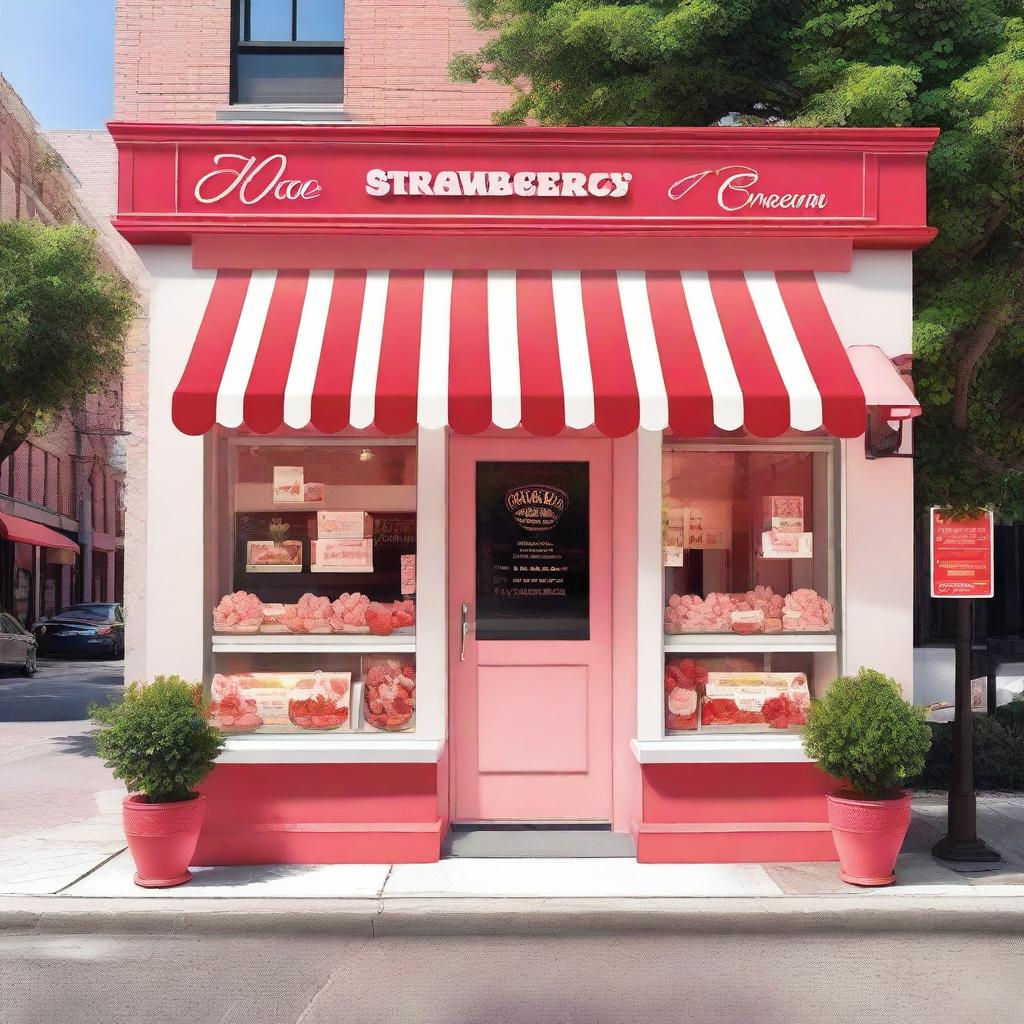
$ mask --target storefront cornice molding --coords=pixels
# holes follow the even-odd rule
[[[939,134],[939,128],[802,128],[782,127],[760,128],[722,127],[699,128],[567,127],[401,125],[245,124],[217,122],[191,124],[112,122],[107,126],[116,142],[186,143],[237,142],[244,138],[263,143],[311,143],[342,146],[405,143],[482,144],[515,148],[527,143],[540,144],[578,145],[585,148],[621,146],[629,152],[642,145],[660,150],[676,145],[690,150],[702,146],[712,149],[728,147],[777,150],[819,148],[828,152],[845,151],[917,155],[928,154]]]

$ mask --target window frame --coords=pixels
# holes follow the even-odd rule
[[[338,55],[342,60],[341,103],[344,96],[344,66],[345,40],[305,41],[294,39],[297,33],[299,0],[291,0],[292,11],[291,24],[292,41],[260,41],[247,38],[251,32],[251,0],[235,0],[231,7],[231,41],[229,101],[233,105],[239,104],[239,54],[268,55]],[[277,105],[290,106],[296,104],[285,101],[275,101],[266,105]],[[308,105],[321,105],[312,102]]]
[[[826,458],[826,493],[829,541],[829,550],[826,566],[829,576],[829,598],[833,605],[834,616],[833,637],[834,645],[831,651],[806,651],[813,657],[835,657],[835,674],[842,674],[844,667],[843,525],[841,521],[842,499],[841,474],[843,453],[839,439],[821,436],[762,439],[747,437],[713,438],[676,438],[667,433],[660,438],[658,480],[664,480],[664,455],[670,451],[697,453],[737,452],[742,453],[792,453],[823,454]],[[695,634],[688,638],[693,646],[711,638],[706,652],[717,654],[742,654],[756,652],[741,641],[730,642],[732,634]],[[699,730],[692,733],[669,733],[666,727],[664,700],[659,687],[660,729],[654,743],[683,744],[705,741],[710,734]],[[753,733],[723,733],[714,737],[724,750],[762,742],[767,732]],[[697,650],[691,653],[672,649],[673,645],[664,633],[662,624],[662,644],[660,649],[661,679],[664,675],[667,658],[679,656],[697,656]],[[662,570],[659,574],[660,606],[663,611],[666,602],[663,539],[659,532]],[[809,678],[813,696],[822,695],[814,678]],[[770,671],[772,649],[759,651],[766,656]]]

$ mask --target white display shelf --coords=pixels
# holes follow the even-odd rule
[[[416,635],[401,635],[381,636],[370,634],[258,634],[254,635],[213,635],[212,650],[214,654],[255,653],[309,654],[344,653],[416,653]]]
[[[640,764],[659,763],[813,763],[804,748],[802,737],[798,734],[745,734],[713,735],[695,731],[692,735],[677,735],[654,740],[630,740],[633,752]]]
[[[788,632],[773,634],[740,634],[728,632],[724,633],[683,634],[664,634],[664,649],[666,653],[699,653],[744,651],[749,652],[836,652],[837,640],[835,634],[823,634]]]
[[[444,741],[437,739],[420,739],[412,734],[353,733],[337,732],[329,735],[253,735],[228,737],[217,762],[229,764],[292,763],[438,763],[444,748]]]

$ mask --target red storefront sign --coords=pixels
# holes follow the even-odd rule
[[[934,506],[931,510],[931,595],[938,598],[991,598],[994,592],[993,517],[989,510],[975,518],[950,518]]]
[[[119,230],[135,242],[185,243],[206,236],[196,253],[197,265],[225,265],[213,252],[225,234],[286,238],[290,235],[373,238],[385,237],[455,239],[455,249],[473,237],[518,239],[545,236],[545,257],[551,265],[551,239],[578,239],[571,265],[579,270],[581,255],[591,257],[594,239],[607,240],[616,266],[631,264],[622,249],[646,239],[648,254],[684,238],[742,240],[746,270],[763,262],[773,270],[788,266],[779,239],[802,249],[802,264],[833,270],[848,270],[850,245],[915,248],[930,241],[923,191],[926,157],[937,133],[927,130],[700,129],[489,128],[260,126],[111,124],[120,159]],[[701,269],[714,264],[716,252],[700,245]],[[665,266],[687,266],[676,243]],[[760,250],[775,242],[770,259]]]

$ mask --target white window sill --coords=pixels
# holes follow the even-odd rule
[[[804,751],[802,736],[793,734],[775,736],[764,734],[738,734],[714,736],[696,734],[692,736],[674,736],[656,740],[631,739],[631,749],[640,764],[667,763],[815,763]]]
[[[234,104],[216,111],[216,121],[223,123],[351,123],[352,119],[347,113],[343,104]]]
[[[217,762],[222,764],[311,763],[438,763],[444,748],[444,740],[427,740],[399,734],[388,736],[369,734],[345,734],[328,736],[258,735],[229,737]]]

